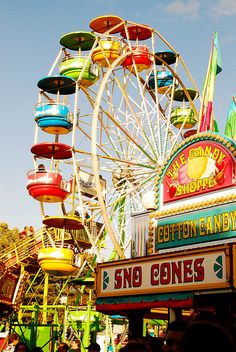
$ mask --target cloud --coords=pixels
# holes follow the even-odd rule
[[[234,0],[219,0],[215,2],[214,3],[212,10],[214,15],[218,17],[227,16],[235,16],[236,14],[236,1]]]
[[[236,35],[231,33],[232,34],[227,35],[226,33],[221,39],[221,42],[225,44],[226,43],[231,43],[229,44],[236,42]]]
[[[176,0],[172,2],[165,6],[165,10],[167,13],[176,15],[181,16],[188,16],[185,18],[192,19],[197,18],[199,17],[200,5],[200,1],[198,0],[190,0],[186,1],[180,0]]]

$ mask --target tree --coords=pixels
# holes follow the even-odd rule
[[[4,222],[0,223],[0,253],[3,254],[2,252],[4,251],[19,239],[19,232],[18,228],[14,227],[13,229],[10,229],[7,223],[2,223]]]

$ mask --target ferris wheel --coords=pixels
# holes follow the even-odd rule
[[[186,137],[196,132],[195,127],[198,121],[196,102],[199,95],[197,88],[181,56],[157,30],[146,25],[124,20],[117,16],[100,16],[90,22],[91,32],[80,31],[68,33],[60,38],[61,48],[46,77],[38,80],[39,98],[35,108],[36,129],[34,142],[31,151],[34,157],[34,169],[29,172],[27,188],[31,196],[39,201],[44,225],[50,242],[50,231],[55,228],[60,234],[57,240],[63,249],[68,238],[80,248],[96,253],[98,260],[124,258],[129,253],[132,215],[146,211],[142,201],[145,194],[153,192],[156,174],[177,144]],[[54,205],[59,205],[58,212],[54,214]],[[42,170],[42,159],[48,166]],[[43,263],[46,257],[44,252],[41,258]],[[51,237],[51,241],[55,248],[55,239]],[[49,206],[50,216],[45,206]],[[61,169],[67,178],[62,177]],[[67,259],[69,254],[63,252]]]

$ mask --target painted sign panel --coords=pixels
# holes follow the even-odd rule
[[[93,174],[80,170],[79,171],[79,176],[80,186],[81,192],[87,196],[88,197],[92,197],[96,196],[97,193],[96,190],[95,178]],[[106,182],[101,176],[100,179],[100,183],[102,191],[105,191],[106,187]]]
[[[233,252],[233,258],[232,263],[233,261],[232,267],[233,271],[232,275],[233,279],[233,286],[236,287],[236,245],[233,245],[233,249],[232,254]]]
[[[0,302],[7,304],[11,304],[17,283],[17,276],[11,273],[6,272],[4,275],[0,280]]]
[[[225,239],[236,238],[236,203],[229,203],[222,205],[216,206],[209,208],[178,215],[158,219],[155,224],[155,250],[157,251],[162,249],[179,247],[189,245],[191,245],[208,242]]]
[[[163,178],[163,202],[166,203],[196,195],[204,194],[209,192],[216,191],[223,188],[233,186],[234,170],[234,161],[232,156],[228,150],[222,145],[211,140],[205,140],[196,142],[188,146],[177,154],[168,167]]]
[[[198,251],[172,255],[161,255],[143,258],[138,260],[126,261],[121,261],[111,264],[98,265],[97,286],[97,297],[125,295],[160,293],[165,293],[173,291],[182,291],[225,287],[229,286],[227,273],[229,267],[226,250],[226,247],[221,247],[217,249],[214,247],[211,251],[207,250]]]

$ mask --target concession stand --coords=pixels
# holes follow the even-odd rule
[[[142,336],[143,330],[143,318],[155,316],[163,319],[163,309],[167,312],[165,318],[170,320],[183,318],[184,309],[193,312],[204,310],[213,312],[219,321],[234,334],[236,319],[236,239],[236,203],[235,170],[236,144],[226,136],[210,132],[205,132],[190,136],[174,148],[165,164],[158,170],[155,185],[155,206],[149,208],[145,213],[133,215],[132,224],[132,241],[131,258],[122,260],[98,264],[96,276],[96,309],[107,314],[119,314],[125,316],[129,319],[129,336]]]

